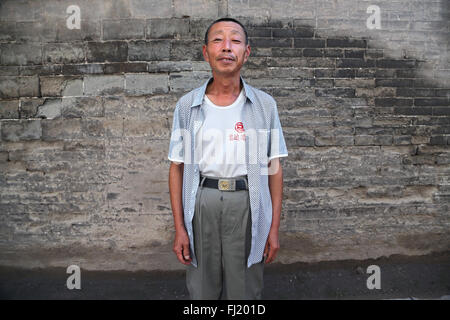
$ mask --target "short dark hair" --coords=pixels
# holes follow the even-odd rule
[[[235,19],[226,17],[225,18],[221,18],[216,20],[210,24],[206,31],[204,40],[206,46],[208,43],[208,35],[210,30],[213,25],[219,22],[226,21],[232,22],[236,23],[241,26],[244,32],[245,36],[245,42],[247,46],[248,44],[248,34],[246,29],[242,23]]]

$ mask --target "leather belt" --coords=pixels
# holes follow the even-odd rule
[[[247,188],[246,181],[242,179],[226,178],[215,179],[213,178],[208,178],[204,177],[203,187],[213,188],[218,189],[222,191],[228,191],[247,190]],[[202,176],[200,179],[200,185],[203,178]]]

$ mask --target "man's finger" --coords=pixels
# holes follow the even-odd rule
[[[184,245],[183,246],[183,256],[185,260],[190,260],[189,245],[190,244],[186,244]]]
[[[271,263],[275,258],[276,252],[277,254],[277,250],[276,250],[272,248],[270,248],[269,255],[269,256],[266,261],[267,263]]]
[[[270,263],[272,260],[273,250],[270,248],[268,253],[267,254],[266,263]]]
[[[266,259],[266,263],[270,263],[270,262],[274,261],[275,257],[277,253],[278,249],[276,249],[272,247],[271,246],[268,254],[268,258]]]
[[[264,253],[264,257],[266,257],[266,259],[269,252],[269,244],[267,241],[265,246]]]
[[[181,263],[186,265],[187,264],[184,259],[182,253],[181,249],[180,251],[176,252],[177,258]]]

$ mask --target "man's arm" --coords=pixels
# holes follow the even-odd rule
[[[273,261],[280,247],[279,242],[279,231],[281,211],[283,190],[283,177],[282,168],[280,163],[279,158],[273,158],[269,163],[269,168],[273,167],[272,174],[269,175],[269,188],[271,196],[272,206],[272,222],[265,248],[264,252],[264,256],[266,256],[266,263],[269,263]]]
[[[170,197],[174,220],[175,230],[175,238],[173,248],[173,250],[176,254],[179,261],[185,265],[189,265],[192,259],[191,259],[189,251],[189,240],[184,223],[184,217],[182,199],[183,176],[184,164],[176,164],[172,161],[169,170],[169,185]]]

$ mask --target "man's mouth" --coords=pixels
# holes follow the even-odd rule
[[[230,62],[235,60],[234,59],[230,57],[222,57],[224,58],[219,58],[220,61]]]

